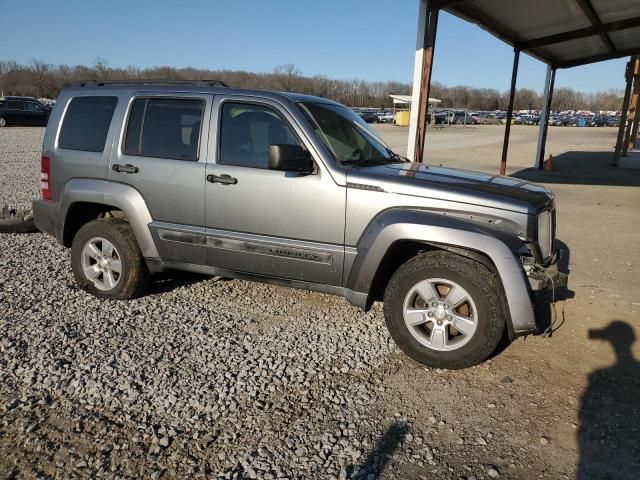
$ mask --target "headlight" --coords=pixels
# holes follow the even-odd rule
[[[538,243],[542,257],[545,260],[549,258],[552,252],[553,240],[554,232],[552,211],[548,210],[545,210],[538,215]]]

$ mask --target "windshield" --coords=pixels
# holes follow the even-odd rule
[[[344,165],[357,166],[376,165],[403,162],[404,160],[392,151],[369,127],[363,119],[350,109],[341,105],[314,103],[301,103],[300,106],[302,110],[309,119],[316,133],[336,160]]]

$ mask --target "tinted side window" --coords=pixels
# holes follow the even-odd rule
[[[269,148],[270,144],[280,144],[301,145],[299,140],[287,122],[274,109],[264,106],[242,103],[225,102],[222,107],[220,138],[220,150],[219,163],[224,164],[267,169],[268,165]]]
[[[7,103],[9,109],[22,110],[24,110],[24,103],[23,101],[13,100],[8,100]]]
[[[104,150],[106,140],[109,128],[117,102],[117,97],[98,96],[94,97],[76,97],[72,99],[68,106],[63,120],[58,143],[59,148],[95,152],[100,152]]]
[[[43,108],[38,104],[34,102],[30,102],[29,101],[25,102],[26,109],[27,111],[38,112],[43,111]]]
[[[131,105],[123,150],[124,154],[193,161],[197,161],[199,140],[205,101],[197,99],[137,98]]]

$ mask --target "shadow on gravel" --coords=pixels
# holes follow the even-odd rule
[[[176,289],[187,286],[214,278],[214,277],[187,272],[177,271],[170,271],[154,276],[152,284],[144,296],[152,296],[170,292]]]
[[[379,478],[383,472],[387,464],[409,431],[409,426],[403,423],[395,422],[387,429],[361,465],[357,467],[350,465],[347,469],[347,478],[360,478],[358,477],[370,478],[369,475],[373,474],[375,479]]]
[[[590,374],[587,388],[581,400],[579,416],[579,458],[577,472],[577,480],[598,479],[640,479],[640,363],[633,357],[632,346],[636,339],[633,328],[625,322],[615,319],[606,328],[589,330],[589,339],[609,341],[616,354],[616,361],[613,366],[595,371]]]
[[[613,156],[613,151],[597,152],[570,151],[553,157],[553,171],[543,171],[532,168],[524,169],[511,174],[510,176],[524,180],[540,183],[556,184],[593,185],[628,186],[640,186],[640,171],[616,167],[612,166]]]

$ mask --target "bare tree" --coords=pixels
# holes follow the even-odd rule
[[[280,88],[284,91],[292,91],[295,85],[297,80],[301,77],[301,71],[293,64],[284,64],[274,67],[273,73],[276,78],[277,82],[280,84]]]
[[[93,64],[93,68],[95,72],[96,80],[109,80],[111,77],[111,72],[109,68],[108,61],[105,57],[98,56],[94,58]]]
[[[35,75],[34,76],[33,84],[36,92],[35,97],[42,97],[46,88],[48,74],[52,68],[52,66],[39,59],[32,58],[31,63],[31,67]]]
[[[389,94],[411,94],[412,84],[399,82],[368,82],[362,79],[344,80],[333,79],[323,76],[305,77],[294,64],[286,64],[275,67],[272,73],[254,73],[245,71],[213,70],[164,66],[141,69],[135,66],[120,68],[109,67],[107,60],[97,56],[92,65],[51,65],[41,60],[33,59],[27,66],[11,61],[0,61],[0,89],[6,95],[28,95],[55,98],[64,84],[75,81],[94,79],[219,79],[234,87],[297,91],[330,98],[350,106],[371,107],[389,107],[393,105]],[[430,96],[441,100],[441,108],[456,107],[481,110],[507,109],[509,92],[501,93],[494,89],[476,88],[462,85],[449,87],[433,81]],[[555,89],[552,110],[575,110],[582,109],[619,110],[622,102],[622,91],[616,90],[592,93],[582,93],[569,88],[559,87]],[[542,105],[539,93],[529,89],[519,89],[516,93],[516,109],[538,109]]]

